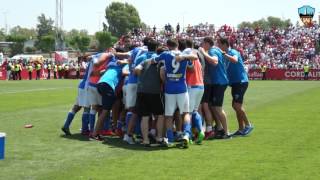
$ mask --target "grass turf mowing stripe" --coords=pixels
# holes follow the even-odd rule
[[[256,128],[252,137],[242,138],[238,138],[228,141],[208,141],[202,146],[194,146],[190,149],[185,151],[177,150],[160,151],[136,152],[129,151],[123,158],[122,153],[115,159],[102,155],[98,156],[102,159],[92,161],[92,166],[87,166],[75,165],[57,176],[49,175],[47,177],[56,177],[60,178],[65,177],[76,179],[82,178],[87,179],[93,178],[102,179],[120,179],[124,178],[141,179],[172,179],[176,178],[181,179],[208,179],[212,178],[223,179],[318,179],[320,175],[318,170],[320,159],[318,155],[320,150],[317,141],[319,137],[318,133],[319,121],[314,123],[314,119],[319,119],[320,115],[317,106],[309,107],[310,103],[316,104],[320,99],[317,95],[320,89],[312,89],[304,92],[297,93],[269,103],[265,107],[257,109],[253,117],[256,121]],[[300,127],[304,127],[303,124],[307,124],[312,127],[298,134],[296,132],[301,131]],[[305,108],[301,108],[300,103],[304,102]],[[305,121],[295,121],[301,118]]]
[[[28,92],[44,91],[59,90],[73,88],[75,87],[65,87],[63,88],[46,88],[40,89],[42,88],[24,90],[14,91],[0,92],[0,95],[7,94],[23,93]]]
[[[281,180],[287,173],[286,169],[291,168],[288,164],[294,162],[287,159],[294,153],[288,150],[297,146],[294,140],[288,142],[284,148],[280,145],[285,139],[287,130],[290,135],[290,129],[297,130],[291,127],[283,114],[290,113],[291,117],[297,117],[295,108],[288,112],[292,99],[299,103],[308,95],[313,97],[314,91],[319,92],[320,84],[308,82],[272,82],[252,81],[246,99],[250,118],[256,126],[253,136],[246,138],[237,138],[230,141],[206,141],[203,146],[192,146],[189,150],[183,151],[176,149],[171,150],[157,149],[152,150],[134,146],[128,146],[118,141],[109,140],[105,145],[97,142],[86,142],[79,139],[65,139],[60,137],[60,128],[68,110],[74,101],[76,89],[56,92],[51,102],[45,99],[50,91],[41,93],[34,97],[31,93],[23,93],[19,96],[4,95],[9,99],[16,102],[10,104],[13,110],[8,112],[0,110],[1,116],[0,131],[8,131],[6,161],[0,161],[0,179],[105,179],[130,178],[135,179],[145,173],[144,179],[156,178],[165,179],[178,177],[185,179],[206,179],[214,177],[228,179],[233,178],[248,179],[275,178],[271,171],[275,174],[280,174]],[[23,122],[22,117],[30,119],[35,123],[35,128],[26,130],[16,125]],[[233,112],[230,107],[230,96],[228,92],[225,105],[230,114],[229,119],[230,124],[235,124]],[[315,155],[305,156],[310,153],[301,148],[301,153],[294,158],[313,159]],[[80,118],[77,114],[72,130],[78,133]],[[294,119],[296,126],[306,127],[306,124]],[[310,103],[317,103],[317,98],[307,98]],[[297,144],[304,141],[306,137],[297,137]],[[183,169],[189,171],[186,175],[179,173]],[[289,151],[288,156],[283,156],[285,150]],[[68,81],[58,83],[62,87]],[[276,122],[280,123],[277,127],[272,127]],[[28,100],[27,96],[31,96],[34,101]],[[314,137],[308,136],[308,140],[312,141]],[[318,164],[312,162],[310,168]],[[309,177],[308,173],[302,173],[301,177],[305,175]],[[311,112],[316,112],[315,108],[311,108]],[[305,131],[304,135],[308,135],[310,131]],[[310,116],[304,116],[309,121]],[[277,134],[280,129],[284,132]],[[249,168],[241,172],[240,168],[244,169]],[[257,170],[251,174],[252,169]],[[314,115],[315,119],[320,116]],[[314,150],[318,147],[313,145]],[[297,109],[301,107],[297,104]],[[275,158],[280,156],[282,159]],[[47,88],[51,86],[46,84]],[[287,121],[278,121],[283,119]],[[29,86],[29,84],[22,85]]]

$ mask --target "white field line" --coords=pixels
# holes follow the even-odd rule
[[[64,87],[60,88],[43,88],[31,89],[23,90],[11,91],[3,92],[5,91],[1,92],[0,90],[0,95],[3,94],[9,94],[20,93],[29,92],[42,91],[55,90],[59,90],[64,89],[75,88],[73,87]]]

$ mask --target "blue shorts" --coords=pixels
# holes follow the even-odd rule
[[[97,85],[97,89],[99,93],[102,97],[102,106],[103,110],[111,110],[114,103],[116,99],[115,93],[113,89],[106,83],[98,83]]]

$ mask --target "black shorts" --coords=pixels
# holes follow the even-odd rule
[[[138,116],[142,116],[159,115],[163,115],[164,113],[164,106],[161,95],[159,94],[140,93],[137,93],[136,108],[136,109]]]
[[[113,89],[106,83],[98,83],[97,85],[97,89],[99,93],[102,97],[102,106],[103,110],[111,110],[114,103],[116,99],[115,93]]]
[[[248,87],[248,82],[244,82],[246,83],[235,83],[231,84],[232,90],[231,88],[231,93],[233,98],[233,102],[232,100],[233,104],[234,102],[242,104],[243,103],[243,99],[246,91]]]
[[[227,85],[223,85],[215,84],[213,86],[212,84],[212,88],[211,92],[212,90],[211,106],[215,106],[222,107],[224,99],[224,93],[227,87]]]
[[[204,93],[202,97],[201,103],[210,103],[212,98],[212,85],[210,84],[205,84],[204,87]]]

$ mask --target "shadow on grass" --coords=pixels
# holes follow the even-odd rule
[[[130,145],[125,142],[120,138],[116,136],[109,136],[107,137],[103,137],[103,139],[105,140],[101,141],[103,145],[108,145],[110,149],[111,148],[120,148],[129,150],[140,151],[151,151],[166,150],[170,149],[179,148],[181,149],[182,148],[178,146],[170,147],[166,147],[158,145],[155,145],[147,147],[143,145],[139,144]],[[92,139],[91,139],[87,136],[81,135],[81,133],[76,133],[78,134],[73,134],[70,136],[64,135],[60,135],[61,138],[63,138],[71,140],[86,141],[97,141]]]
[[[130,145],[125,142],[123,142],[121,138],[117,137],[104,137],[104,139],[103,144],[111,146],[110,148],[121,148],[129,150],[140,151],[152,151],[163,150],[167,150],[171,148],[158,146],[154,147],[147,147],[143,145],[138,144]]]
[[[79,133],[75,133],[77,134],[73,134],[70,136],[64,135],[60,135],[60,137],[72,140],[85,141],[90,141],[89,137],[87,136],[82,135]]]

